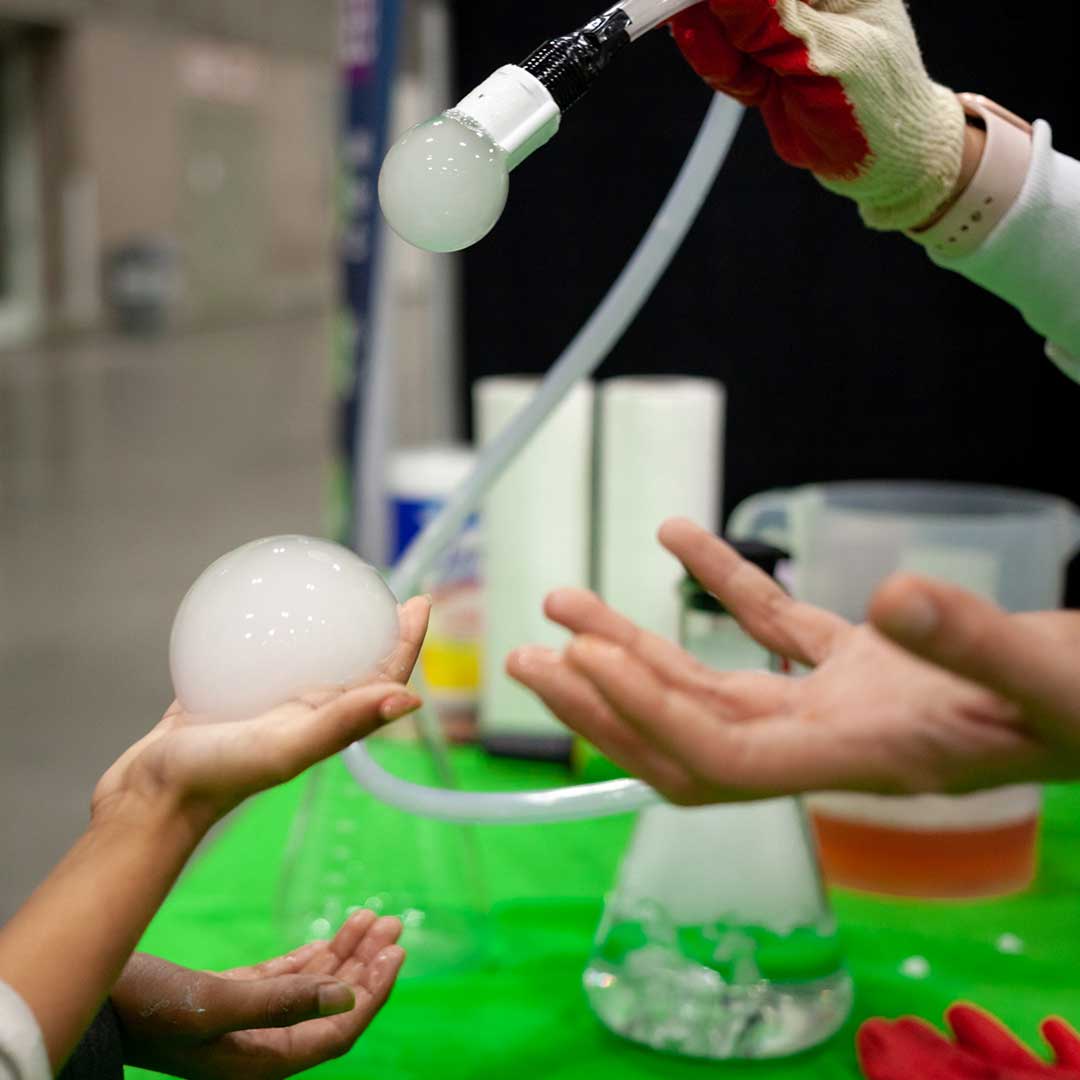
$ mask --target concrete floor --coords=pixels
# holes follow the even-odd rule
[[[186,587],[211,559],[246,540],[275,532],[321,532],[321,504],[331,426],[327,400],[328,342],[325,324],[312,319],[204,332],[155,341],[101,340],[0,355],[0,922],[10,915],[85,825],[92,786],[106,767],[157,720],[170,699],[166,646],[173,612]]]

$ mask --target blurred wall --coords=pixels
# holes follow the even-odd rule
[[[143,22],[172,30],[246,42],[289,53],[304,53],[321,58],[331,55],[336,14],[336,0],[166,0],[0,0],[0,17],[28,22],[58,24],[106,18]]]
[[[32,55],[36,78],[33,122],[39,133],[42,214],[41,243],[46,302],[44,328],[97,326],[107,319],[107,282],[102,272],[110,255],[131,242],[151,242],[173,250],[180,272],[173,317],[179,322],[197,322],[325,307],[335,274],[332,254],[334,106],[334,2],[186,2],[164,5],[144,0],[0,0],[0,19],[21,28],[23,51]]]

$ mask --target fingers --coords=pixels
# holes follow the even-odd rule
[[[555,651],[538,647],[524,647],[511,654],[507,662],[507,672],[538,696],[553,714],[603,752],[620,767],[638,776],[670,798],[676,798],[687,789],[687,779],[683,771],[644,739],[615,712],[591,683]]]
[[[961,1003],[950,1007],[946,1013],[946,1019],[955,1036],[957,1044],[987,1061],[1001,1067],[1027,1069],[1045,1065],[1038,1058],[1018,1041],[1001,1023],[982,1010],[970,1005]]]
[[[248,965],[214,973],[223,978],[247,979],[298,973],[307,973],[306,966],[315,954],[326,948],[326,942],[316,940],[286,954],[266,960],[254,965]]]
[[[984,686],[1037,714],[1076,715],[1080,707],[1080,683],[1073,654],[1031,620],[1012,617],[991,603],[963,589],[908,575],[898,575],[886,582],[872,600],[869,617],[878,630],[911,653]]]
[[[803,717],[790,706],[777,712],[755,715],[704,706],[700,700],[682,690],[668,686],[648,667],[622,649],[598,638],[576,638],[567,651],[568,662],[593,685],[606,702],[642,739],[687,773],[700,791],[710,794],[695,801],[719,801],[788,795],[817,790],[895,790],[894,763],[871,728],[861,737],[849,733],[838,739],[835,728],[818,718]],[[798,681],[778,680],[793,687]]]
[[[906,1017],[894,1022],[876,1018],[865,1022],[856,1033],[856,1045],[860,1066],[867,1080],[905,1080],[949,1076],[961,1080],[991,1080],[996,1074],[990,1067],[976,1059],[966,1051],[955,1047],[943,1036],[924,1021]]]
[[[372,1015],[384,1004],[388,997],[398,974],[406,958],[406,951],[396,944],[385,947],[379,952],[369,967],[364,983],[365,987],[372,996],[373,1007],[368,1015]]]
[[[302,970],[303,973],[331,975],[341,978],[341,967],[348,961],[378,920],[374,912],[364,909],[353,914],[347,918],[333,938],[327,942],[320,942],[321,948],[317,953],[309,957],[308,961]]]
[[[957,1041],[954,1046],[923,1021],[907,1018],[894,1022],[877,1019],[866,1022],[859,1030],[856,1041],[861,1065],[868,1080],[900,1080],[915,1076],[944,1075],[986,1080],[1002,1071],[1032,1076],[1054,1071],[1023,1045],[998,1021],[981,1010],[967,1004],[957,1004],[947,1010],[946,1017]],[[1080,1040],[1068,1025],[1056,1018],[1043,1023],[1043,1034],[1055,1051],[1057,1068],[1073,1068],[1079,1059]]]
[[[419,706],[420,700],[403,686],[390,683],[378,683],[348,690],[335,696],[327,703],[302,715],[284,717],[285,723],[276,723],[266,736],[273,739],[272,753],[276,767],[271,782],[276,784],[292,778],[313,765],[343,750],[354,742],[367,736],[387,722],[397,718]]]
[[[366,993],[365,999],[358,1008],[359,1015],[356,1020],[362,1019],[364,1028],[387,1000],[406,957],[406,951],[396,943],[382,948],[365,967],[358,980]]]
[[[380,673],[385,678],[404,683],[408,681],[417,660],[427,630],[432,602],[426,597],[414,597],[399,608],[400,625],[400,636],[399,643],[393,654],[381,665]]]
[[[733,46],[728,39],[722,23],[706,4],[698,4],[675,16],[670,23],[674,39],[695,72],[715,90],[726,92],[748,105],[758,104],[769,83],[768,75],[762,66]]]
[[[729,767],[724,770],[730,780],[742,751],[739,729],[719,723],[685,695],[665,685],[652,670],[622,649],[597,638],[579,637],[567,649],[568,662],[589,680],[606,702],[641,738],[655,746],[663,755],[694,775],[699,775],[703,761],[727,760]]]
[[[757,715],[782,709],[787,700],[790,685],[788,680],[757,672],[720,672],[707,667],[685,650],[667,639],[643,629],[609,607],[594,593],[578,589],[563,589],[550,594],[545,603],[545,614],[576,634],[601,637],[625,648],[649,665],[662,681],[692,694],[711,708],[733,711],[735,715]]]
[[[1072,1026],[1060,1018],[1052,1017],[1043,1022],[1041,1030],[1043,1037],[1054,1052],[1055,1062],[1059,1068],[1066,1069],[1080,1070],[1080,1037]]]
[[[685,519],[672,519],[664,524],[659,532],[660,541],[735,617],[746,632],[767,648],[801,664],[814,666],[826,658],[840,639],[850,631],[850,624],[839,616],[793,599],[766,573],[741,558],[728,544]]]
[[[544,610],[547,617],[578,635],[591,635],[608,639],[634,653],[664,676],[667,681],[699,686],[707,685],[713,673],[683,649],[667,639],[643,629],[605,604],[595,593],[580,589],[559,589],[545,599]]]
[[[355,949],[352,955],[343,962],[337,974],[342,980],[354,986],[366,987],[370,976],[368,970],[375,960],[391,946],[396,944],[402,932],[402,925],[399,919],[392,917],[381,917],[372,927]]]
[[[352,914],[342,925],[330,943],[329,950],[340,962],[345,962],[353,955],[377,924],[378,918],[374,911],[363,909]],[[400,923],[396,920],[390,920],[398,925],[397,933],[400,933]],[[395,935],[391,940],[397,940]]]
[[[394,917],[377,918],[372,911],[355,912],[343,925],[330,943],[320,942],[282,958],[276,958],[250,971],[273,970],[280,961],[306,956],[305,971],[297,974],[259,976],[243,979],[211,976],[202,996],[207,1026],[201,1034],[208,1040],[229,1032],[260,1028],[285,1027],[320,1018],[334,1018],[335,1024],[319,1042],[353,1042],[386,1000],[404,958],[404,951],[395,945],[403,929],[400,920]],[[326,1048],[316,1052],[326,1055]]]
[[[336,983],[352,994],[355,1004],[348,1010],[308,1023],[300,1023],[289,1032],[288,1051],[276,1061],[286,1071],[272,1071],[275,1076],[292,1075],[317,1066],[348,1052],[379,1011],[388,998],[405,957],[404,950],[394,944],[386,944],[372,955],[351,984],[307,976],[314,983]],[[246,1075],[253,1070],[257,1055],[265,1055],[265,1044],[259,1042],[257,1033],[242,1028],[219,1037],[215,1045],[229,1068],[219,1075],[237,1076]]]
[[[382,917],[376,921],[354,950],[353,955],[342,964],[338,975],[356,991],[357,1005],[353,1012],[335,1018],[334,1023],[342,1039],[350,1045],[369,1024],[388,998],[406,955],[404,950],[396,944],[403,930],[400,920],[394,917]]]
[[[405,951],[397,944],[389,944],[380,949],[358,973],[353,984],[356,995],[356,1005],[351,1011],[330,1018],[325,1029],[305,1031],[305,1039],[298,1040],[299,1052],[294,1063],[299,1068],[313,1067],[333,1056],[340,1056],[348,1052],[362,1033],[366,1030],[388,999],[406,956]]]
[[[206,988],[203,1000],[205,1027],[200,1034],[208,1040],[229,1032],[253,1029],[289,1027],[309,1020],[348,1013],[356,1006],[355,991],[342,980],[319,975],[284,975],[246,980],[217,978]]]

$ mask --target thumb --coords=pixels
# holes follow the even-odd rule
[[[896,1021],[873,1018],[863,1023],[856,1035],[856,1049],[860,1066],[867,1080],[906,1080],[950,1077],[956,1080],[994,1080],[1000,1074],[989,1066],[977,1061],[964,1051],[955,1047],[939,1032],[924,1021],[904,1016]]]
[[[1062,663],[1058,641],[1030,621],[1011,616],[992,603],[962,589],[910,575],[897,575],[890,579],[874,594],[869,613],[870,621],[882,634],[913,654],[979,684],[1032,711],[1073,712],[1078,691],[1070,663]]]
[[[297,775],[313,765],[345,749],[352,743],[366,737],[386,723],[398,719],[419,707],[422,702],[403,685],[381,681],[333,694],[329,701],[318,703],[321,696],[317,691],[305,702],[299,699],[263,715],[268,722],[260,748],[262,760],[275,762],[273,779],[260,782],[278,784]],[[319,703],[313,712],[310,706]]]
[[[207,1036],[212,1037],[238,1030],[287,1027],[309,1020],[349,1012],[356,1004],[352,988],[345,983],[328,976],[287,975],[257,979],[216,979],[217,984],[207,996]]]
[[[946,1018],[958,1045],[968,1050],[984,1061],[1004,1069],[1033,1070],[1044,1064],[1008,1030],[998,1019],[980,1008],[964,1003],[956,1003],[946,1011]]]

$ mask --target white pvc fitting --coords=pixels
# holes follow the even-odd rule
[[[504,65],[478,86],[450,111],[477,125],[493,139],[508,155],[507,167],[510,171],[551,139],[559,130],[561,115],[560,109],[546,87],[535,76],[516,65]]]

